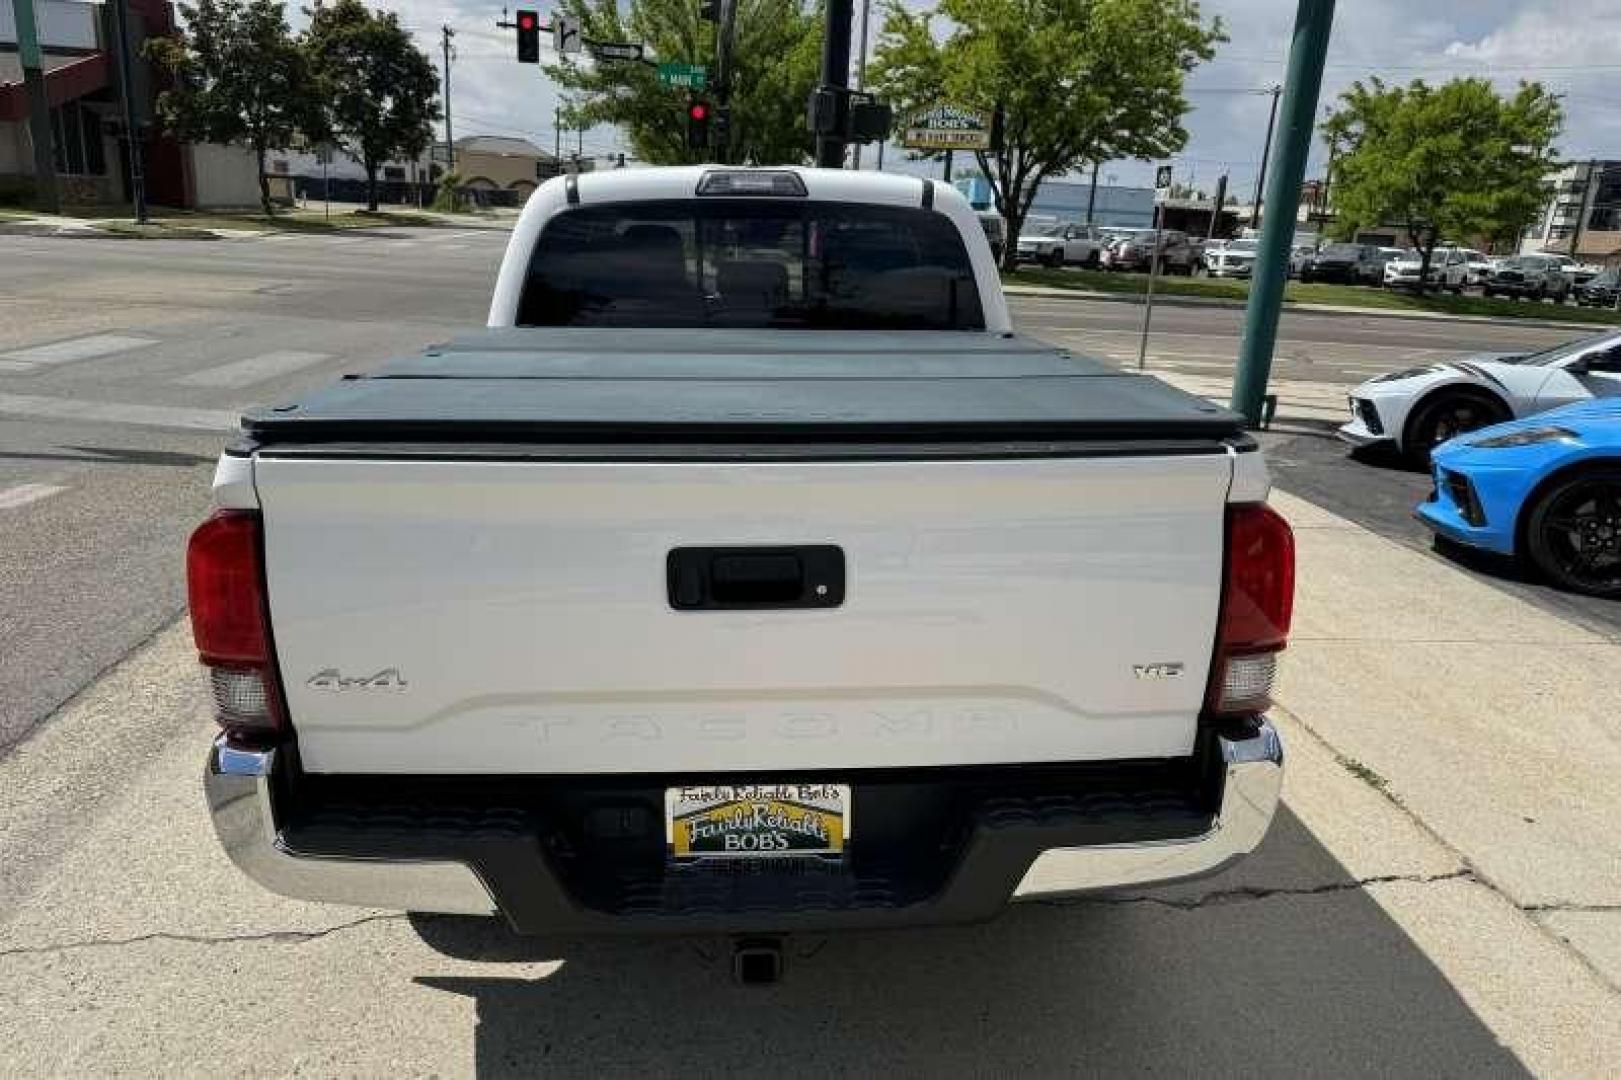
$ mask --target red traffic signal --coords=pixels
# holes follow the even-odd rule
[[[538,64],[540,49],[539,40],[540,24],[538,13],[532,10],[519,10],[516,14],[516,32],[517,60],[521,63]]]
[[[710,134],[709,130],[711,111],[710,104],[703,100],[689,100],[686,106],[686,139],[688,148],[694,150],[707,150],[710,145]]]

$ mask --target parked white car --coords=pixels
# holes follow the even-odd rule
[[[1555,263],[1560,272],[1569,279],[1573,287],[1579,287],[1586,284],[1601,271],[1602,267],[1581,263],[1571,256],[1555,253],[1546,253]]]
[[[1465,249],[1466,261],[1465,265],[1467,282],[1469,286],[1482,286],[1490,275],[1495,266],[1497,261],[1483,253],[1470,249]]]
[[[1291,248],[1289,263],[1289,277],[1298,278],[1307,262],[1312,259],[1316,252],[1315,246],[1310,244],[1297,244]]]
[[[1258,240],[1241,239],[1228,241],[1219,248],[1205,251],[1204,265],[1210,276],[1219,277],[1247,278],[1252,275],[1259,250]]]
[[[1621,397],[1621,331],[1611,330],[1533,354],[1483,353],[1387,373],[1355,387],[1350,394],[1351,420],[1339,428],[1339,437],[1358,447],[1388,444],[1417,464],[1426,462],[1432,448],[1449,439],[1489,425],[1597,397]]]
[[[1077,264],[1097,267],[1103,247],[1103,241],[1093,226],[1064,222],[1055,222],[1031,232],[1024,232],[1018,237],[1017,254],[1019,260],[1037,262],[1052,267]]]
[[[1432,255],[1425,285],[1436,289],[1461,293],[1469,282],[1468,262],[1470,257],[1479,258],[1479,253],[1468,249],[1449,247],[1435,249]],[[1417,251],[1409,251],[1400,258],[1385,263],[1383,280],[1386,288],[1417,288],[1422,266],[1422,257]]]

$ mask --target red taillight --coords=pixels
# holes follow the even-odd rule
[[[210,667],[218,721],[230,731],[269,730],[281,726],[269,640],[261,561],[261,522],[257,512],[221,509],[195,530],[188,545],[187,562],[188,597],[194,637],[201,662]]]
[[[268,660],[259,554],[260,518],[255,512],[223,510],[217,512],[194,531],[188,546],[187,569],[188,597],[195,643],[204,663],[262,664]]]
[[[1277,653],[1285,647],[1291,622],[1294,585],[1294,545],[1291,527],[1278,513],[1262,503],[1229,506],[1226,523],[1224,584],[1219,624],[1207,698],[1208,709],[1219,716],[1251,714],[1269,707]]]

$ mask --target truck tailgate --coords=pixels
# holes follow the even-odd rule
[[[925,460],[783,461],[612,461],[347,458],[314,453],[257,457],[254,474],[265,522],[265,568],[277,658],[305,769],[316,772],[426,773],[759,772],[1165,757],[1191,752],[1216,626],[1231,453],[1216,445],[1207,453]],[[676,548],[835,545],[846,560],[843,603],[819,608],[682,611],[671,605],[667,557]]]

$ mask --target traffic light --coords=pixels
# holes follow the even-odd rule
[[[730,107],[716,107],[711,112],[712,133],[714,146],[724,151],[728,146],[730,140],[731,120],[731,112]]]
[[[519,63],[538,64],[540,49],[540,22],[537,12],[530,10],[520,10],[516,11],[517,59]]]
[[[687,145],[689,149],[706,149],[710,146],[709,135],[711,108],[707,100],[693,99],[688,102],[686,111],[687,125]]]

